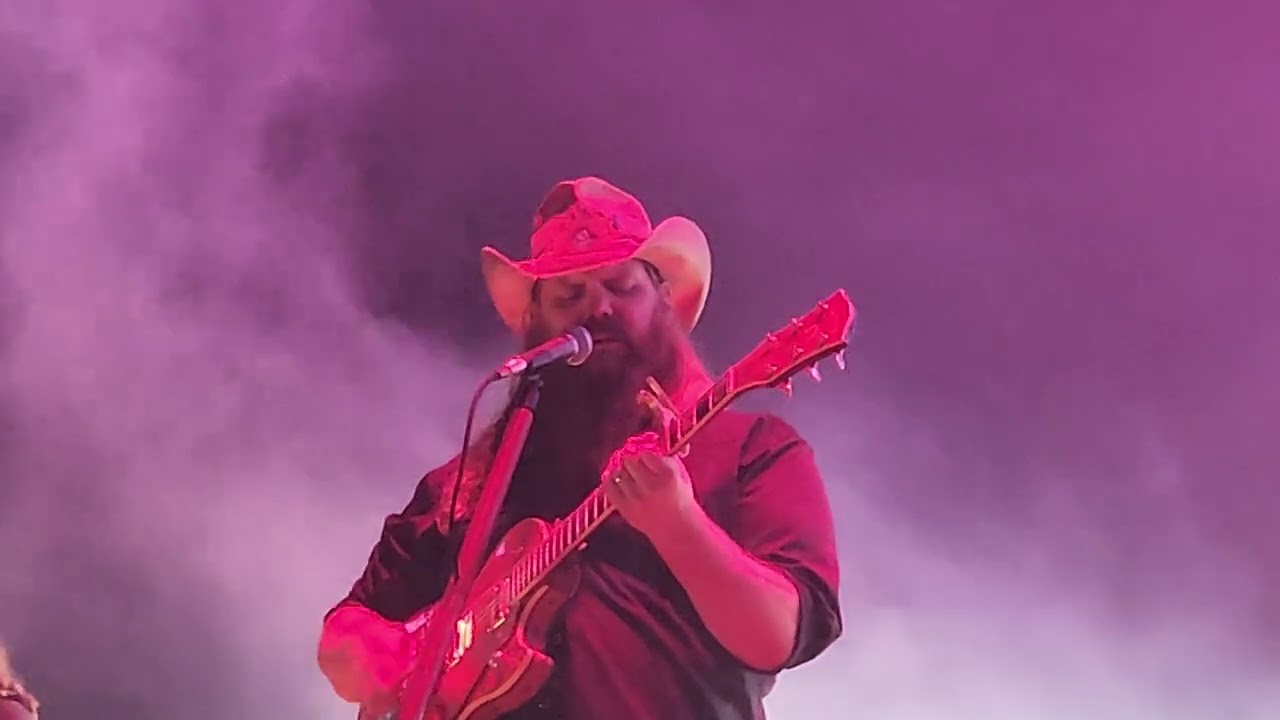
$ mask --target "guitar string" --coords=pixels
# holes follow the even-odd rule
[[[553,523],[546,539],[538,543],[530,554],[519,560],[503,582],[485,594],[483,601],[468,613],[474,623],[488,628],[499,614],[500,604],[512,605],[519,599],[557,564],[566,549],[571,549],[568,541],[573,533],[572,523],[577,522],[580,515],[589,516],[592,506],[598,502],[600,506],[597,517],[583,519],[580,534],[584,535],[594,529],[613,509],[606,496],[597,488],[573,513]],[[726,373],[684,411],[672,413],[664,418],[662,431],[666,454],[673,454],[674,448],[682,442],[685,428],[690,428],[690,434],[699,427],[699,415],[706,417],[714,413],[722,403],[717,401],[717,394],[723,402],[731,395],[729,373]],[[523,576],[528,579],[521,584],[518,579]],[[536,563],[540,560],[545,567],[539,568]],[[503,598],[504,590],[509,597]],[[705,404],[705,409],[698,411]]]
[[[531,553],[520,560],[503,583],[485,594],[485,600],[469,614],[483,627],[488,627],[499,614],[499,604],[513,604],[548,571],[556,564],[565,549],[569,549],[574,524],[583,515],[581,535],[591,530],[608,515],[612,508],[606,496],[597,488],[573,513],[553,523],[547,538],[536,546]],[[684,427],[697,428],[698,408],[705,402],[707,409],[702,415],[709,415],[717,406],[715,399],[718,390],[723,393],[726,378],[722,378],[696,400],[692,407],[663,419],[664,454],[672,454],[674,447],[680,442]],[[597,502],[600,507],[597,518],[589,518],[592,508]],[[527,575],[528,581],[521,584],[517,578]],[[539,568],[535,563],[539,560],[547,567]],[[510,598],[501,597],[505,588]]]

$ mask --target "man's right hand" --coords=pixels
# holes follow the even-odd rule
[[[318,664],[338,695],[345,700],[374,709],[392,709],[395,705],[401,681],[409,667],[412,651],[409,634],[401,624],[390,622],[369,609],[358,606],[346,606],[333,613],[324,624],[318,648]]]

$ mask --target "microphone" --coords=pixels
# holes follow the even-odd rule
[[[562,360],[573,366],[582,365],[593,350],[593,340],[589,331],[584,327],[578,326],[559,336],[545,342],[534,348],[509,358],[491,375],[494,380],[505,378],[529,370],[535,370],[552,363]]]

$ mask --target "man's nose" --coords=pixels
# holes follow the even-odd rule
[[[591,320],[611,317],[613,313],[612,304],[612,300],[607,292],[600,288],[596,288],[589,292],[585,309],[586,313],[586,320]]]

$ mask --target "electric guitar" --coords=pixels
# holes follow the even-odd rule
[[[581,573],[577,565],[562,562],[585,544],[589,535],[615,511],[599,487],[568,515],[552,524],[539,518],[524,519],[505,533],[476,578],[462,614],[455,623],[451,647],[434,693],[417,664],[412,664],[402,684],[397,710],[378,713],[362,706],[356,720],[492,720],[525,704],[540,690],[552,672],[554,661],[544,652],[551,629],[565,603],[576,590]],[[651,379],[637,400],[652,412],[660,443],[667,455],[686,453],[693,436],[731,402],[752,389],[776,387],[791,395],[791,377],[803,369],[820,382],[816,362],[834,354],[839,369],[845,369],[844,354],[857,312],[845,292],[839,289],[806,314],[770,334],[750,353],[728,369],[690,408],[675,408],[657,383]],[[422,631],[431,612],[429,608],[405,624],[415,643],[422,643]]]

